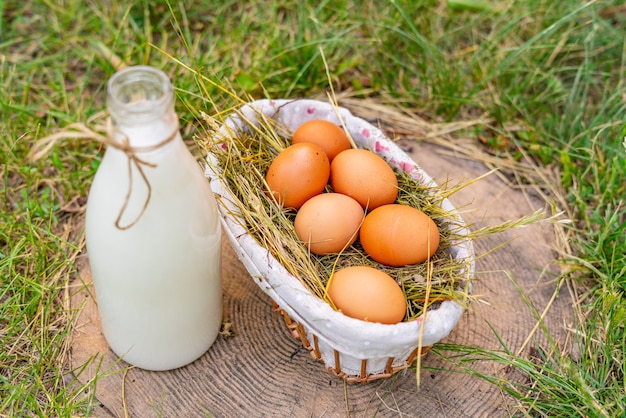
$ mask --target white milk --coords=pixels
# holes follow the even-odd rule
[[[180,367],[197,359],[209,348],[218,335],[222,314],[221,269],[221,232],[215,199],[198,163],[193,158],[177,132],[176,115],[171,111],[164,117],[136,126],[119,124],[118,128],[125,133],[134,145],[157,143],[176,131],[176,138],[159,150],[138,154],[139,158],[157,166],[143,168],[151,187],[151,196],[146,211],[137,219],[146,200],[148,188],[136,167],[132,166],[132,187],[128,206],[122,217],[121,226],[133,224],[123,231],[114,225],[129,191],[128,156],[121,151],[109,146],[100,165],[89,194],[86,217],[86,240],[103,332],[112,350],[126,361],[138,367],[151,370],[165,370]]]

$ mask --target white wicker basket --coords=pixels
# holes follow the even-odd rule
[[[294,336],[300,338],[304,346],[310,350],[313,357],[322,361],[330,372],[349,381],[367,382],[376,379],[389,377],[394,373],[411,365],[419,353],[424,353],[428,347],[446,337],[456,325],[463,312],[462,306],[454,301],[443,301],[438,308],[427,311],[426,317],[393,325],[366,322],[348,317],[339,312],[305,288],[301,282],[290,274],[277,260],[250,235],[236,218],[239,211],[233,202],[231,193],[220,177],[220,169],[214,157],[208,156],[206,169],[212,189],[219,197],[219,208],[225,233],[232,247],[258,286],[271,297],[277,311],[283,315],[286,324]],[[292,131],[305,121],[313,119],[323,119],[342,124],[358,146],[375,152],[381,156],[396,170],[404,170],[418,181],[433,184],[433,180],[404,152],[378,129],[364,120],[353,115],[346,109],[325,102],[301,99],[297,100],[260,100],[249,103],[227,119],[222,127],[222,133],[226,135],[247,130],[248,123],[243,123],[240,114],[248,121],[255,121],[260,114],[275,118]],[[450,250],[453,257],[470,261],[465,276],[470,280],[474,273],[474,257],[472,240],[464,239],[452,246]],[[442,202],[443,208],[458,215],[451,203],[447,199]],[[459,215],[458,222],[461,236],[468,232]]]

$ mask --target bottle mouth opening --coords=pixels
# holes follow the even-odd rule
[[[173,100],[173,87],[168,77],[162,71],[152,67],[146,66],[129,66],[115,73],[109,80],[107,86],[107,100],[110,113],[123,113],[140,114],[148,112],[152,112],[157,108],[161,108],[165,109],[170,106]]]

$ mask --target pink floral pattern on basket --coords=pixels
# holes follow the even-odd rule
[[[389,151],[389,147],[383,144],[379,141],[376,141],[374,148],[374,152],[379,153],[383,152],[384,151]]]

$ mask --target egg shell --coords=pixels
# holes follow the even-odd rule
[[[434,221],[425,213],[411,206],[398,204],[392,204],[379,207],[367,214],[360,230],[360,241],[366,253],[373,259],[385,265],[396,267],[420,263],[431,257],[436,251],[439,245],[440,237],[439,231]]]
[[[333,191],[347,195],[358,201],[364,209],[371,210],[383,205],[395,202],[398,192],[398,182],[393,170],[382,157],[368,150],[362,149],[349,149],[337,155],[331,164],[330,181]]]
[[[325,152],[331,162],[340,152],[352,148],[347,135],[341,127],[327,120],[316,119],[303,122],[294,132],[292,138],[292,144],[301,143],[313,143],[319,145]]]
[[[337,271],[333,274],[328,287],[328,295],[336,308],[346,315],[350,317],[370,322],[377,322],[385,324],[394,324],[402,321],[406,312],[406,299],[402,290],[393,278],[381,270],[368,266],[350,266]]]
[[[298,209],[310,198],[318,194],[322,193],[328,182],[330,169],[330,164],[328,158],[322,148],[317,145],[309,143],[299,143],[287,147],[274,158],[266,174],[266,182],[275,199],[284,207]]]
[[[358,202],[348,196],[336,193],[322,193],[311,198],[304,203],[297,213],[294,223],[294,229],[300,240],[307,245],[311,253],[322,255],[339,252],[353,244],[357,239],[359,229],[364,217],[364,211]]]

